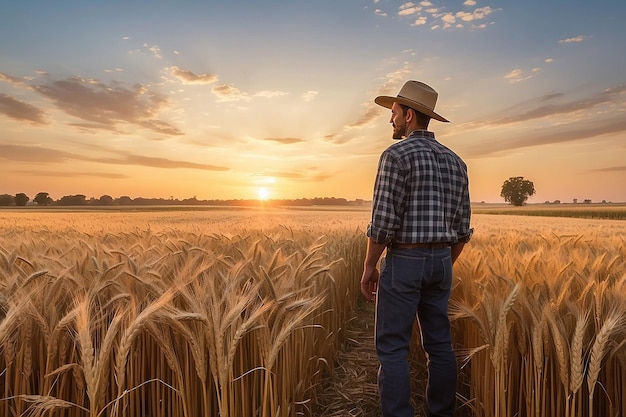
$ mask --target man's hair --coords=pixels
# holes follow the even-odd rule
[[[409,106],[402,104],[398,103],[402,109],[403,111],[403,115],[407,113],[409,109],[414,111],[416,115],[419,125],[425,128],[429,128],[428,127],[431,117],[424,114]]]

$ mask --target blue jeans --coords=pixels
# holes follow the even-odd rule
[[[390,248],[387,252],[379,283],[376,310],[376,349],[380,365],[378,379],[382,413],[383,417],[414,417],[414,410],[410,403],[410,380],[408,358],[413,325],[417,314],[420,326],[423,346],[428,358],[427,414],[430,417],[454,416],[457,379],[457,364],[451,341],[450,324],[448,316],[448,304],[451,292],[452,276],[452,268],[450,248],[436,249],[398,249]]]

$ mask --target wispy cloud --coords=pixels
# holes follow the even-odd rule
[[[21,101],[9,95],[0,93],[0,114],[3,114],[13,119],[20,121],[26,121],[38,125],[42,125],[47,124],[44,112],[40,109],[27,103]]]
[[[527,72],[523,72],[525,71],[521,69],[515,69],[510,72],[503,77],[511,83],[516,83],[524,81],[530,79],[540,72],[542,68],[536,67]]]
[[[560,44],[579,43],[585,41],[583,40],[587,39],[587,36],[581,35],[578,36],[564,39],[558,41],[559,45]]]
[[[381,86],[377,89],[369,94],[369,96],[361,106],[361,111],[353,121],[345,125],[342,132],[332,133],[325,136],[323,141],[336,144],[344,144],[355,138],[347,133],[352,130],[363,128],[370,126],[386,109],[374,103],[374,97],[381,95],[396,95],[399,88],[399,84],[405,80],[406,76],[411,70],[408,64],[404,64],[402,67],[394,71],[387,73]]]
[[[486,141],[467,145],[464,154],[469,157],[479,158],[499,154],[506,151],[536,146],[559,143],[564,143],[584,140],[588,141],[594,138],[606,135],[626,132],[626,118],[620,117],[615,117],[611,119],[596,120],[582,124],[557,126],[545,129],[529,131],[522,136],[503,138],[497,141]]]
[[[255,92],[254,97],[268,98],[272,98],[277,97],[288,95],[288,93],[283,91],[276,91],[262,90],[264,91]]]
[[[223,102],[234,101],[250,101],[250,97],[247,93],[241,92],[238,88],[228,85],[220,85],[212,87],[212,93],[218,97],[219,101],[225,101]]]
[[[525,123],[526,131],[523,135],[502,137],[464,144],[465,149],[464,154],[473,157],[480,157],[497,155],[503,152],[527,147],[584,140],[591,141],[606,135],[623,134],[626,130],[626,119],[621,112],[607,112],[611,108],[623,108],[626,104],[626,83],[584,96],[572,97],[571,93],[556,92],[537,97],[509,108],[499,115],[481,117],[483,121],[463,124],[455,127],[461,131],[498,128],[517,123]],[[550,120],[563,120],[567,117],[568,123],[542,123],[536,126],[543,126],[532,129],[532,121],[539,120],[550,122]]]
[[[380,9],[376,9],[375,12],[376,15],[386,17],[387,15],[388,14]]]
[[[203,164],[157,157],[149,157],[138,155],[134,155],[130,154],[118,159],[116,158],[98,158],[90,159],[93,161],[111,164],[130,165],[137,165],[156,168],[175,169],[181,168],[196,169],[208,171],[228,171],[229,168],[222,166]]]
[[[318,91],[311,90],[302,94],[302,99],[306,102],[310,102],[314,100],[316,98],[319,93]]]
[[[124,179],[131,178],[129,175],[117,173],[97,172],[68,172],[56,171],[26,170],[16,170],[11,172],[22,175],[31,175],[40,177],[44,178],[51,177],[76,178],[77,177],[94,177],[98,178],[119,179]]]
[[[120,157],[92,157],[64,151],[38,146],[34,146],[10,144],[0,144],[0,160],[4,159],[12,161],[34,163],[62,163],[72,160],[85,161],[117,165],[137,165],[155,168],[174,169],[180,168],[185,169],[196,169],[208,171],[228,171],[229,167],[204,164],[186,161],[174,160],[165,158],[144,156],[140,155],[117,153]]]
[[[538,98],[535,103],[529,103],[531,108],[525,111],[516,109],[513,114],[507,115],[488,122],[491,125],[503,125],[520,122],[525,122],[530,120],[571,113],[583,110],[590,110],[601,105],[618,102],[625,103],[623,96],[626,92],[626,84],[624,84],[578,99],[573,99],[563,102],[556,102],[555,100],[567,96],[562,93],[555,93]],[[544,103],[544,104],[537,105],[536,103]]]
[[[212,84],[218,80],[218,76],[214,74],[196,74],[191,71],[182,69],[177,66],[173,66],[170,68],[172,75],[173,75],[184,84],[194,85],[195,84]]]
[[[106,84],[94,79],[85,79],[77,77],[72,77],[60,80],[49,80],[45,83],[31,86],[34,91],[49,99],[61,110],[72,116],[87,122],[92,129],[118,130],[119,125],[126,124],[139,126],[167,136],[183,134],[179,129],[167,122],[157,119],[158,113],[169,105],[168,98],[156,92],[151,91],[145,86],[138,84],[128,88],[116,83]]]
[[[147,50],[155,57],[159,59],[160,59],[164,58],[162,56],[160,47],[156,45],[151,45],[151,46],[146,43],[144,43],[143,47]]]
[[[17,77],[12,76],[8,74],[0,72],[0,81],[4,81],[15,85],[21,85],[23,86],[27,84],[24,80]]]
[[[587,172],[622,172],[622,171],[626,172],[626,164],[625,166],[621,166],[609,167],[593,169],[592,169]]]
[[[274,138],[265,138],[262,140],[267,141],[274,142],[282,144],[289,144],[300,143],[305,142],[305,140],[300,138],[286,137],[278,137]]]
[[[212,87],[211,92],[217,97],[219,102],[236,102],[241,101],[250,102],[254,97],[265,98],[272,98],[284,96],[290,94],[286,92],[278,90],[273,91],[269,90],[264,90],[253,93],[247,93],[242,91],[235,86],[223,84],[224,85],[217,85]]]
[[[11,144],[0,144],[0,160],[4,159],[12,161],[35,163],[61,163],[66,161],[69,159],[79,159],[82,157],[65,151],[61,151],[53,149],[36,146],[19,145]]]
[[[271,177],[288,179],[293,181],[306,182],[321,182],[333,176],[331,173],[323,172],[318,172],[314,169],[308,169],[310,170],[286,171],[265,171],[264,174]]]

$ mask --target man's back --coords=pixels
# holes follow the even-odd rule
[[[463,160],[447,147],[435,140],[434,133],[427,131],[416,131],[405,139],[392,145],[383,152],[376,182],[380,200],[374,203],[384,206],[393,206],[394,215],[400,218],[400,228],[394,232],[396,241],[403,242],[453,242],[469,228],[469,219],[465,212],[470,210],[469,203],[467,168]]]

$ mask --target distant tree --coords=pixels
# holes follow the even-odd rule
[[[87,196],[83,195],[78,194],[80,195],[75,195],[63,196],[58,202],[59,205],[66,206],[83,206],[87,204],[86,197]]]
[[[14,199],[17,206],[25,206],[30,199],[26,194],[22,193],[19,193],[15,195]]]
[[[130,197],[126,196],[121,196],[117,201],[119,205],[131,205],[133,204],[133,200]]]
[[[12,195],[4,194],[0,194],[0,206],[11,206],[15,204],[15,201],[13,196]]]
[[[535,195],[535,189],[532,181],[524,179],[524,177],[511,177],[502,184],[501,197],[503,197],[505,201],[510,203],[515,206],[522,206],[530,196]]]
[[[113,205],[114,201],[112,197],[109,195],[102,195],[96,203],[100,205],[108,206]]]
[[[50,198],[48,193],[44,192],[41,192],[36,195],[36,197],[32,200],[39,205],[41,205],[46,206],[52,203],[52,199]]]

